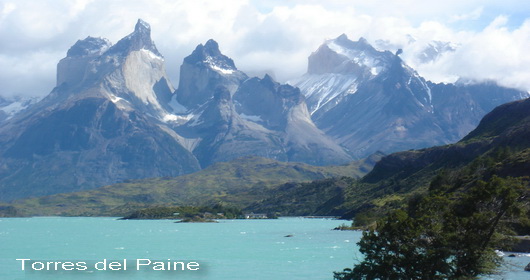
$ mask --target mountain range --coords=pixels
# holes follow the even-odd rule
[[[527,182],[530,175],[530,144],[527,140],[530,135],[530,99],[500,105],[483,118],[478,127],[457,143],[418,150],[398,152],[385,156],[380,154],[365,160],[342,166],[316,167],[298,163],[284,163],[262,158],[247,157],[226,163],[217,163],[197,173],[173,178],[157,178],[131,181],[87,191],[21,200],[9,205],[0,205],[0,215],[125,215],[140,208],[161,205],[197,205],[227,203],[244,208],[246,212],[265,213],[275,213],[279,215],[331,215],[349,219],[354,218],[357,225],[367,225],[390,210],[402,207],[415,198],[428,193],[430,189],[443,187],[448,192],[465,192],[467,187],[481,180],[489,181],[493,176],[521,178],[526,182],[526,191],[530,192]],[[526,217],[513,221],[511,227],[519,234],[526,235],[530,229],[530,209],[526,203]]]
[[[529,96],[527,92],[501,87],[492,82],[469,84],[458,82],[454,84],[436,84],[425,80],[413,69],[404,63],[397,53],[377,50],[362,38],[356,42],[348,39],[346,35],[342,35],[335,39],[327,41],[308,57],[308,73],[291,83],[300,88],[307,98],[307,104],[315,124],[338,143],[347,148],[355,159],[365,157],[377,151],[387,153],[453,143],[459,140],[477,126],[481,118],[495,107],[506,102],[522,99]]]
[[[57,85],[49,95],[24,110],[5,117],[0,126],[0,200],[5,201],[27,197],[85,190],[126,180],[153,177],[176,176],[196,172],[213,164],[251,155],[283,161],[301,162],[316,165],[343,164],[379,151],[390,152],[450,143],[458,140],[477,125],[481,117],[497,105],[529,96],[527,92],[500,87],[493,83],[469,84],[436,84],[426,81],[402,61],[398,53],[377,50],[362,38],[357,42],[350,41],[345,35],[326,42],[309,57],[308,73],[290,84],[281,84],[269,76],[251,77],[236,68],[234,61],[220,52],[218,44],[212,39],[200,45],[182,62],[178,88],[174,88],[166,74],[164,58],[151,39],[150,25],[139,19],[133,32],[113,45],[106,39],[89,37],[76,42],[57,66]]]
[[[353,219],[358,226],[366,226],[392,210],[400,208],[434,190],[443,194],[456,193],[463,193],[479,181],[489,182],[493,177],[522,179],[526,195],[521,198],[525,205],[519,218],[510,222],[509,226],[519,235],[527,235],[530,231],[530,205],[528,204],[530,169],[530,98],[498,106],[481,120],[480,125],[457,143],[418,150],[397,152],[383,157],[367,175],[358,180],[348,181],[343,178],[332,179],[325,181],[315,181],[310,183],[286,184],[281,192],[271,193],[268,198],[258,201],[247,207],[249,211],[263,212],[280,211],[279,215],[338,215],[345,219]],[[314,196],[327,199],[314,200]]]

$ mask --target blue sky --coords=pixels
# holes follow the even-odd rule
[[[178,86],[179,67],[184,57],[190,54],[196,45],[212,38],[219,42],[221,51],[233,58],[239,69],[255,74],[271,73],[279,80],[284,82],[304,74],[307,66],[307,58],[324,40],[336,37],[343,33],[354,40],[364,36],[370,42],[385,40],[391,45],[404,48],[403,59],[425,77],[436,82],[450,82],[460,77],[478,80],[491,79],[507,86],[530,89],[530,51],[530,1],[512,0],[499,1],[459,0],[432,1],[408,0],[260,0],[176,0],[0,0],[0,85],[0,95],[45,95],[55,87],[56,64],[76,41],[91,36],[107,38],[114,43],[131,32],[138,17],[151,23],[153,38],[159,50],[166,57],[166,67],[174,87]],[[420,63],[414,55],[433,40],[450,42],[457,46],[457,51],[450,53],[431,63]],[[416,41],[410,43],[411,35]]]

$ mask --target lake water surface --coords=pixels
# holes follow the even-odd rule
[[[333,272],[351,266],[363,256],[358,253],[356,243],[361,236],[360,232],[330,230],[345,221],[326,219],[282,218],[275,220],[222,220],[218,223],[175,223],[169,220],[134,220],[120,221],[113,218],[85,218],[44,217],[40,218],[20,218],[0,219],[0,279],[207,279],[224,280],[249,279],[253,280],[314,279],[332,279]],[[36,268],[42,268],[38,265],[48,261],[73,262],[84,262],[89,269],[85,271],[64,271],[60,266],[58,272],[52,268],[32,271],[30,261],[25,261],[26,271],[21,270],[22,262],[15,259],[30,259],[38,262]],[[139,271],[135,265],[138,259],[162,262],[199,263],[200,270],[155,271],[150,265],[142,266]],[[494,279],[530,279],[530,273],[523,272],[521,267],[530,261],[529,255],[506,259],[514,265],[507,266],[507,274]],[[91,267],[105,259],[107,264],[100,263],[99,269],[107,266],[107,270],[96,270]],[[118,262],[113,267],[116,271],[111,271],[108,266],[110,262]],[[123,259],[127,260],[127,269],[123,269]]]

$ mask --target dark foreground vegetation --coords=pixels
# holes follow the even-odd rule
[[[512,241],[508,236],[514,234],[512,221],[517,221],[520,226],[522,220],[528,228],[528,182],[520,178],[502,178],[494,176],[487,182],[479,180],[462,189],[450,190],[455,186],[443,184],[443,179],[439,176],[432,184],[428,195],[414,197],[404,209],[394,210],[378,221],[374,229],[364,232],[359,245],[365,259],[353,268],[335,273],[335,279],[345,280],[354,279],[472,279],[479,275],[494,273],[501,260],[494,250],[506,246]]]
[[[502,259],[496,255],[495,249],[512,249],[513,236],[530,234],[530,99],[499,106],[484,118],[478,127],[460,142],[453,145],[422,150],[397,153],[382,159],[369,174],[349,188],[344,202],[351,209],[347,216],[354,218],[354,225],[366,228],[359,245],[365,259],[352,268],[334,274],[335,279],[343,280],[356,279],[475,279],[479,276],[495,272]]]

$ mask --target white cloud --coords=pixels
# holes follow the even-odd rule
[[[373,0],[303,0],[282,1],[238,0],[215,1],[199,0],[115,0],[111,1],[101,0],[2,0],[0,4],[0,73],[0,95],[48,93],[55,83],[55,66],[74,42],[90,35],[105,37],[115,42],[132,31],[137,18],[142,18],[151,24],[153,38],[159,50],[166,58],[168,72],[175,86],[178,82],[178,71],[183,58],[191,53],[196,45],[212,38],[219,42],[221,50],[233,59],[240,69],[251,72],[272,71],[279,80],[284,81],[303,74],[307,66],[307,56],[325,40],[344,33],[354,40],[362,36],[373,42],[379,39],[387,40],[392,45],[405,47],[404,59],[430,80],[447,81],[459,76],[481,79],[495,79],[509,86],[516,86],[530,89],[527,66],[530,61],[526,49],[530,45],[529,26],[530,2],[513,0],[486,4],[478,0],[462,1],[458,0],[434,1],[407,0],[397,1]],[[451,41],[461,46],[456,52],[446,54],[433,63],[422,64],[410,54],[419,50],[432,40]],[[412,45],[409,41],[409,33],[417,39]]]
[[[449,20],[450,22],[454,22],[470,20],[478,20],[482,14],[484,9],[482,6],[475,9],[469,13],[463,14],[452,15]]]
[[[0,86],[0,96],[11,96],[15,95],[34,96],[43,96],[49,93],[55,85],[55,74],[57,59],[61,57],[60,53],[49,52],[45,51],[37,51],[27,53],[22,56],[4,55],[0,55]]]
[[[511,30],[506,27],[507,20],[506,16],[498,16],[483,30],[475,33],[455,34],[454,39],[458,39],[460,44],[456,51],[445,54],[441,59],[432,63],[414,65],[419,72],[432,80],[440,82],[452,82],[459,77],[474,80],[494,80],[505,86],[518,88],[530,91],[530,68],[526,66],[530,64],[530,54],[527,49],[530,44],[530,19],[525,21],[519,28]]]

